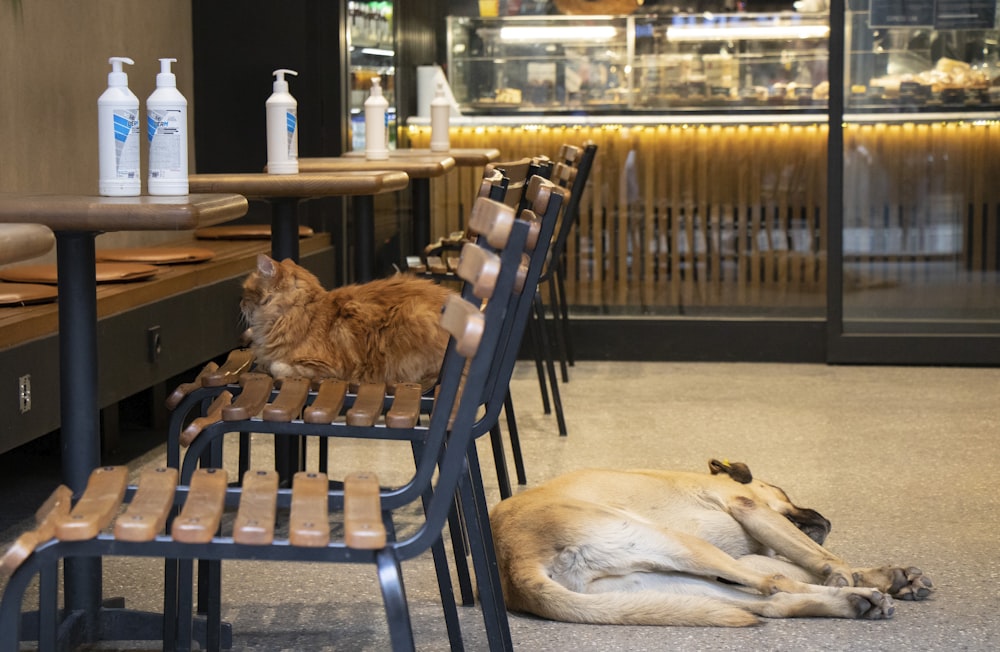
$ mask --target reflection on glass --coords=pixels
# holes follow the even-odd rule
[[[845,131],[844,262],[844,320],[846,333],[891,330],[979,333],[1000,332],[1000,231],[1000,121],[955,122],[850,125]]]

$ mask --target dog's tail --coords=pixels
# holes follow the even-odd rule
[[[615,591],[599,593],[581,593],[570,590],[549,577],[543,570],[535,577],[528,591],[513,590],[508,597],[508,606],[514,611],[526,611],[553,620],[589,624],[681,626],[712,626],[739,627],[757,624],[759,620],[752,612],[742,607],[712,596],[670,593],[649,589],[634,591]]]

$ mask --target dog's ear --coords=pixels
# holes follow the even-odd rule
[[[749,484],[753,479],[752,473],[746,464],[738,462],[731,463],[727,460],[720,461],[712,458],[709,463],[710,471],[712,475],[723,473],[727,475],[732,479],[741,484]]]

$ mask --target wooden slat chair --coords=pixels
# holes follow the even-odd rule
[[[359,388],[356,394],[349,393],[344,382],[331,380],[322,382],[303,407],[301,399],[294,401],[296,414],[300,409],[302,422],[316,424],[328,423],[339,414],[345,413],[349,425],[369,426],[377,421],[380,410],[385,411],[385,423],[391,427],[393,423],[410,424],[421,414],[427,414],[431,405],[429,397],[420,397],[417,386],[402,391],[398,385],[394,396],[385,395],[382,385]],[[482,411],[474,426],[473,437],[490,434],[502,497],[512,495],[498,422],[501,407],[506,413],[519,482],[525,484],[525,472],[508,387],[522,339],[524,326],[531,316],[533,293],[529,290],[512,296],[510,309],[517,312],[517,319],[507,326],[513,331],[503,336],[504,350],[481,397]],[[528,251],[518,281],[518,288],[537,288],[538,279],[547,258],[548,246],[551,242],[563,200],[563,193],[555,184],[534,176],[529,185],[530,208],[521,212],[520,219],[529,225]],[[228,421],[228,431],[246,426],[232,422],[264,410],[263,420],[268,420],[265,395],[275,402],[280,402],[279,393],[268,393],[269,387],[262,387],[250,408],[236,410],[248,390],[230,385],[208,408],[209,416],[196,419],[181,433],[180,442],[185,445],[191,442],[190,433],[196,424],[200,432],[205,421]],[[479,198],[470,217],[470,226],[474,232],[481,234],[479,244],[487,248],[504,247],[514,221],[514,210],[496,201]],[[204,439],[188,451],[182,473],[186,478],[198,463],[212,465],[220,463],[221,451],[213,448],[222,438],[212,434],[213,439]],[[471,584],[461,551],[465,549],[458,534],[463,530],[461,523],[453,522],[451,530],[458,560],[458,574],[463,604],[473,603]],[[465,296],[470,300],[482,293],[475,283],[466,283]],[[248,386],[252,379],[252,374],[243,374],[239,385]],[[172,466],[177,460],[169,455],[179,447],[169,443],[168,460]],[[351,420],[359,411],[369,417],[366,421]],[[224,425],[210,429],[214,433],[226,432]],[[206,402],[206,398],[196,394],[191,400]],[[289,422],[296,417],[270,420]],[[260,426],[254,426],[254,432],[261,432]],[[471,467],[479,469],[477,460]]]
[[[375,471],[349,475],[342,489],[332,490],[323,474],[299,472],[291,489],[279,488],[274,471],[250,471],[239,487],[229,487],[224,469],[199,468],[178,485],[175,468],[147,470],[136,487],[126,487],[127,472],[118,466],[96,469],[81,498],[68,510],[65,490],[54,495],[39,514],[39,526],[0,560],[0,568],[11,575],[0,604],[0,652],[18,651],[23,592],[37,573],[44,575],[40,593],[39,632],[58,631],[56,572],[58,561],[66,557],[135,556],[209,560],[244,559],[374,564],[378,569],[393,650],[413,650],[414,644],[400,564],[438,544],[456,491],[472,506],[469,530],[491,649],[512,650],[498,578],[494,566],[484,499],[476,495],[466,452],[474,449],[473,428],[482,395],[504,349],[501,338],[513,336],[511,298],[518,281],[529,224],[519,221],[512,226],[508,244],[499,256],[469,244],[468,259],[478,261],[464,266],[463,277],[475,281],[478,293],[488,296],[485,308],[462,297],[452,297],[443,310],[441,324],[451,335],[429,423],[392,431],[387,425],[352,426],[342,422],[318,424],[274,422],[276,433],[372,438],[408,439],[415,444],[417,466],[408,483],[393,489],[380,488]],[[413,534],[398,540],[391,522],[395,511],[423,499],[426,519]],[[330,541],[329,512],[341,514],[345,531],[344,540]],[[462,647],[456,613],[446,617],[453,649]],[[239,507],[231,530],[219,531],[224,507]],[[207,427],[192,446],[206,443],[213,429],[220,431],[228,427],[219,423]],[[183,627],[165,616],[165,640]],[[289,522],[287,540],[276,535],[275,519]],[[55,649],[56,642],[47,636],[40,650]],[[170,640],[178,648],[190,649],[190,640]],[[127,508],[108,531],[124,500]],[[244,424],[256,431],[265,421]],[[181,512],[170,521],[172,508],[179,507]]]
[[[572,227],[578,221],[580,200],[585,188],[597,149],[596,145],[589,143],[582,148],[569,145],[562,145],[552,175],[553,180],[570,191],[550,250],[550,255],[539,285],[548,284],[551,307],[554,318],[551,333],[546,319],[546,308],[540,289],[536,294],[535,314],[529,331],[535,343],[535,361],[545,414],[555,413],[559,435],[564,436],[568,433],[555,368],[555,357],[559,356],[563,382],[568,382],[568,368],[573,362],[569,331],[568,306],[565,289],[565,247]],[[551,391],[551,405],[548,399]]]

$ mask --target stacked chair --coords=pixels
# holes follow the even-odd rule
[[[479,234],[477,243],[466,243],[455,273],[463,280],[463,292],[444,307],[441,324],[451,335],[438,387],[427,397],[398,386],[392,396],[361,387],[355,394],[342,382],[328,379],[317,386],[286,378],[278,389],[242,355],[219,367],[206,369],[176,403],[168,448],[171,465],[145,472],[136,487],[126,486],[126,471],[118,467],[96,469],[84,494],[74,502],[63,487],[39,510],[37,527],[20,538],[0,561],[0,570],[11,574],[0,607],[0,652],[18,650],[22,595],[34,576],[40,574],[39,649],[55,649],[58,614],[56,577],[59,560],[67,557],[150,556],[167,559],[163,624],[165,649],[190,649],[192,637],[191,561],[202,559],[208,572],[207,629],[203,646],[213,650],[223,646],[218,561],[229,559],[364,563],[376,566],[394,650],[411,650],[414,645],[400,564],[429,549],[433,552],[451,648],[463,647],[441,535],[447,518],[459,507],[475,570],[490,650],[511,650],[512,646],[493,550],[485,497],[474,443],[477,434],[490,430],[499,412],[497,396],[504,396],[549,247],[562,197],[558,188],[539,179],[535,189],[537,211],[522,211],[518,220],[509,206],[483,197],[476,202],[469,226]],[[221,466],[221,441],[227,432],[271,433],[275,436],[404,440],[411,444],[415,468],[409,480],[399,487],[381,487],[375,469],[349,475],[342,483],[331,483],[323,472],[297,472],[290,489],[280,488],[274,470],[248,470],[234,487]],[[412,535],[396,538],[394,514],[420,500],[425,519]],[[330,513],[341,513],[344,539],[331,541]],[[173,448],[183,437],[190,445],[182,463]],[[238,509],[231,525],[223,517],[223,508]],[[114,520],[124,502],[126,512]]]

